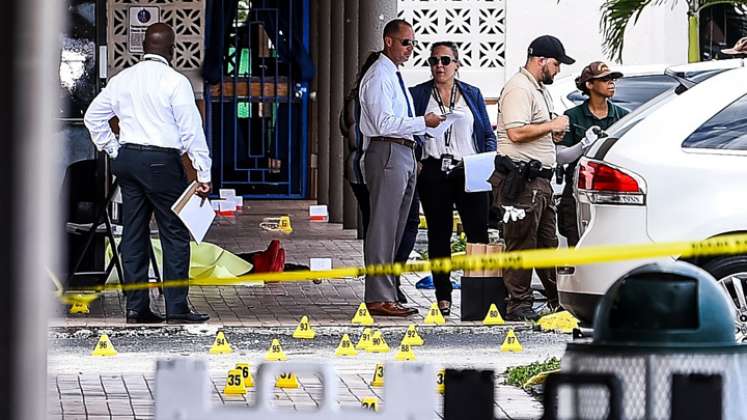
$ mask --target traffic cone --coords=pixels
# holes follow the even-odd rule
[[[109,339],[108,335],[103,334],[98,341],[92,353],[93,356],[114,356],[118,354],[118,353]]]
[[[364,397],[361,401],[361,407],[375,412],[378,412],[378,398],[374,397]]]
[[[310,325],[309,321],[307,316],[303,316],[300,322],[294,332],[292,337],[298,339],[311,339],[315,338],[316,333],[315,332]]]
[[[374,320],[368,311],[367,307],[366,307],[365,303],[361,303],[358,308],[351,322],[354,324],[367,325],[373,325]]]
[[[73,303],[69,310],[69,314],[89,314],[90,310],[88,305],[89,304],[76,302],[77,303]]]
[[[403,342],[400,344],[398,352],[395,356],[395,360],[400,361],[415,361],[415,356],[410,345]]]
[[[245,388],[250,388],[254,387],[253,377],[250,370],[250,363],[236,363],[235,369],[241,370]]]
[[[299,388],[299,384],[297,378],[295,374],[291,372],[286,372],[279,375],[276,380],[275,387],[279,388],[290,389],[294,389]]]
[[[379,330],[374,330],[371,340],[371,344],[367,350],[369,352],[374,353],[378,353],[389,352],[390,349],[384,338],[382,334]]]
[[[445,320],[438,307],[437,303],[434,302],[429,310],[428,314],[423,322],[428,325],[441,325],[445,324]]]
[[[444,394],[445,390],[445,369],[439,369],[437,374],[436,385],[436,389],[440,394]]]
[[[229,354],[233,352],[232,348],[225,336],[223,331],[219,330],[214,341],[214,342],[209,351],[210,354]]]
[[[354,356],[358,354],[354,347],[348,335],[349,334],[344,334],[335,352],[335,356]]]
[[[360,350],[367,351],[371,344],[371,329],[369,328],[365,328],[358,342],[355,346],[356,350]]]
[[[500,348],[500,352],[522,352],[523,349],[520,343],[513,330],[514,329],[510,329],[507,334],[506,338]]]
[[[500,313],[495,304],[491,304],[487,313],[483,321],[483,324],[489,326],[498,325],[502,325],[506,323],[501,316]]]
[[[421,346],[424,344],[424,340],[419,335],[416,329],[416,324],[409,324],[408,328],[402,341],[402,343],[407,344],[411,346]]]
[[[277,339],[273,339],[269,348],[265,355],[264,360],[267,361],[286,361],[287,357],[283,351],[281,347],[280,341]]]
[[[243,373],[241,369],[232,369],[228,371],[226,380],[226,384],[223,391],[225,395],[244,395],[247,393],[244,380]]]
[[[383,387],[384,385],[384,365],[380,363],[378,363],[375,367],[375,371],[373,377],[373,378],[370,384],[373,387]]]

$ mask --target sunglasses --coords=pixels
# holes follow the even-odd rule
[[[392,38],[398,40],[401,45],[405,47],[407,47],[412,46],[413,48],[417,47],[419,42],[417,40],[411,39],[406,39],[408,38],[403,39],[397,38]]]
[[[593,79],[596,80],[604,82],[609,82],[614,81],[618,78],[616,78],[611,75],[609,75],[604,77]]]
[[[428,62],[430,66],[436,66],[439,62],[444,66],[448,66],[453,60],[453,62],[457,62],[456,60],[449,56],[445,56],[437,57],[433,56],[428,58]]]

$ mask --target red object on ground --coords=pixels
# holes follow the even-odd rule
[[[253,272],[257,273],[274,272],[281,272],[284,270],[285,260],[285,250],[280,245],[279,240],[275,239],[270,244],[266,250],[256,254],[252,258],[252,263],[254,266]]]

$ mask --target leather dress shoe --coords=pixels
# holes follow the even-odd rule
[[[441,300],[439,301],[438,302],[438,307],[440,311],[443,316],[449,316],[450,314],[451,302],[446,300]]]
[[[370,303],[366,303],[368,310],[371,315],[380,316],[407,317],[418,313],[417,309],[406,307],[397,302],[374,302]]]
[[[149,310],[144,312],[132,310],[128,310],[126,314],[126,323],[131,324],[137,323],[148,324],[160,323],[164,321],[164,317],[159,314],[153,312]]]
[[[176,314],[167,314],[167,323],[181,324],[182,323],[201,323],[205,322],[209,320],[209,315],[191,311],[186,313]]]

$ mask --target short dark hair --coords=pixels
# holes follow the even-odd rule
[[[383,38],[388,36],[392,37],[398,34],[400,30],[403,25],[410,27],[413,27],[410,23],[405,20],[401,19],[395,19],[388,22],[385,26],[383,32]]]
[[[457,44],[451,41],[440,41],[433,43],[430,47],[430,51],[432,54],[434,50],[438,47],[445,47],[449,48],[452,52],[456,61],[459,61],[459,54]]]

